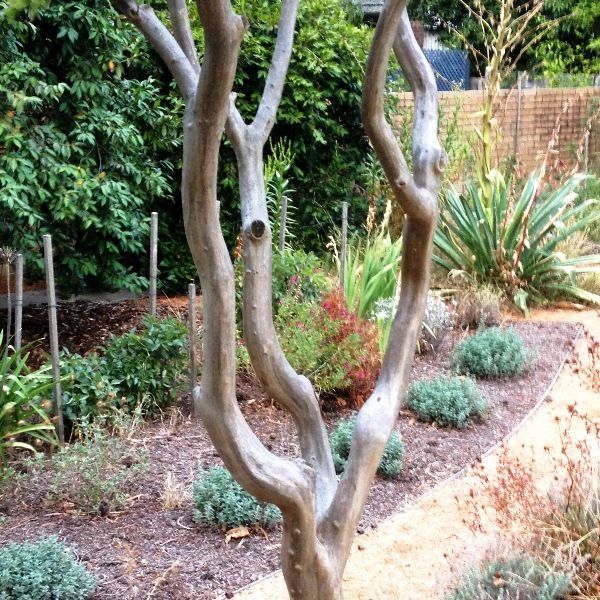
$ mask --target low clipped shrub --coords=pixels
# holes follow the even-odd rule
[[[356,423],[356,415],[347,419],[339,421],[334,431],[330,434],[329,441],[333,457],[336,473],[340,474],[344,471],[349,454],[352,436]],[[404,446],[400,436],[396,431],[393,431],[385,448],[377,471],[381,476],[391,478],[399,475],[403,466]]]
[[[569,591],[571,578],[570,574],[559,571],[555,571],[545,564],[524,555],[509,558],[505,560],[497,560],[489,563],[480,571],[475,569],[468,575],[455,592],[447,596],[445,600],[560,600]]]
[[[96,580],[76,558],[70,548],[53,537],[42,539],[35,543],[12,543],[0,550],[0,600],[31,600],[35,599],[58,600],[84,600],[90,597],[96,585]]]
[[[407,394],[407,405],[416,413],[420,420],[428,422],[434,422],[441,426],[450,426],[460,428],[466,427],[471,417],[482,417],[487,408],[487,404],[474,382],[468,378],[440,376],[434,379],[414,382],[409,388]]]
[[[464,290],[457,297],[456,318],[458,326],[465,328],[470,327],[474,328],[479,327],[490,327],[499,325],[501,321],[502,300],[503,296],[502,292],[493,286],[484,284],[484,285],[470,287]]]
[[[280,521],[281,517],[280,511],[276,506],[258,501],[241,487],[225,467],[214,467],[207,470],[200,470],[193,486],[193,494],[195,507],[194,520],[202,526],[215,525],[228,529],[242,525],[268,527]]]
[[[482,330],[467,338],[456,346],[452,359],[452,365],[460,373],[483,377],[514,377],[522,374],[526,368],[528,355],[522,340],[513,329],[503,329],[496,327]]]

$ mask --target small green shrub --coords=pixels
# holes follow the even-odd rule
[[[330,435],[329,441],[332,452],[336,473],[340,474],[344,471],[349,454],[352,436],[356,423],[356,415],[347,419],[339,421],[334,430]],[[402,469],[403,464],[404,446],[400,436],[396,431],[393,431],[384,450],[378,469],[378,473],[384,477],[392,478],[398,476]]]
[[[37,543],[13,543],[0,550],[0,600],[84,600],[90,597],[96,585],[96,580],[76,558],[69,548],[54,537],[40,539]]]
[[[422,420],[428,422],[435,422],[441,426],[451,426],[464,429],[472,416],[482,417],[487,408],[487,404],[475,384],[472,380],[456,377],[440,376],[432,380],[426,381],[418,381],[411,384],[407,393],[407,404],[417,415]]]
[[[517,556],[504,560],[497,560],[490,563],[481,571],[477,570],[472,571],[456,591],[445,598],[448,600],[560,600],[569,589],[571,577],[568,573],[552,570],[544,564],[526,556]]]
[[[489,328],[476,333],[457,345],[452,358],[452,363],[458,372],[481,377],[514,377],[523,373],[527,363],[527,353],[522,340],[513,329]]]
[[[223,467],[214,467],[207,470],[200,470],[193,486],[193,492],[195,507],[194,520],[202,526],[217,525],[226,529],[244,525],[270,526],[281,520],[281,513],[276,506],[258,501],[241,487],[234,479],[229,471]]]
[[[130,448],[124,441],[106,432],[101,421],[97,421],[83,429],[85,436],[81,442],[60,448],[58,452],[49,458],[30,461],[30,472],[32,477],[43,479],[47,487],[46,496],[51,503],[71,503],[79,512],[105,514],[110,511],[123,508],[129,496],[128,489],[135,477],[147,467],[147,454],[144,450]]]
[[[121,336],[111,338],[104,354],[107,374],[118,390],[119,396],[125,396],[132,411],[139,402],[144,401],[148,412],[156,412],[175,397],[177,379],[187,364],[187,333],[185,325],[173,317],[161,319],[148,317],[144,320],[142,329],[132,331]]]
[[[72,422],[75,422],[102,414],[115,405],[118,400],[118,388],[107,372],[106,364],[103,358],[94,353],[83,356],[65,350],[61,352],[60,361],[61,372],[65,377],[63,388],[62,403],[64,416]]]
[[[64,415],[73,423],[98,416],[109,414],[116,409],[125,409],[132,413],[142,404],[147,414],[154,414],[175,398],[178,378],[187,365],[187,329],[176,317],[161,318],[145,317],[141,327],[120,336],[111,336],[103,354],[91,353],[84,356],[64,351],[61,356],[61,372],[65,375],[63,404]]]

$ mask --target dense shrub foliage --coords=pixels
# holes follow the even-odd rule
[[[10,23],[0,8],[0,114],[0,186],[4,198],[0,206],[0,237],[25,253],[30,275],[42,272],[42,233],[53,234],[57,278],[64,289],[139,287],[146,283],[139,273],[139,260],[146,253],[151,205],[164,197],[171,197],[172,177],[179,145],[180,101],[168,93],[168,85],[161,81],[165,74],[134,27],[113,11],[108,0],[53,2],[30,22],[23,16]]]
[[[482,571],[473,571],[469,575],[455,592],[447,596],[445,600],[503,600],[507,599],[532,600],[560,600],[569,589],[571,577],[568,573],[553,570],[546,564],[535,560],[527,556],[517,556],[506,559],[494,561],[486,565]]]
[[[146,317],[141,327],[120,336],[111,336],[103,354],[90,353],[85,357],[63,351],[61,362],[61,372],[66,376],[63,399],[65,415],[71,422],[109,412],[115,408],[123,408],[132,412],[140,403],[146,413],[154,414],[175,398],[178,378],[187,365],[187,333],[185,325],[173,317],[161,319]]]
[[[417,415],[422,420],[428,422],[434,422],[441,426],[450,426],[460,428],[466,427],[471,417],[482,417],[487,409],[487,403],[472,380],[457,377],[440,376],[432,380],[417,381],[410,386],[407,393],[407,404]]]
[[[523,373],[527,365],[528,355],[522,340],[513,329],[503,329],[495,327],[479,331],[457,345],[452,358],[452,363],[459,373],[463,373],[481,377],[513,377]]]
[[[69,548],[52,537],[42,539],[34,543],[12,543],[0,550],[0,600],[29,600],[36,599],[59,600],[87,600],[96,586],[96,580],[76,558]]]
[[[330,292],[318,303],[303,302],[293,293],[288,294],[280,303],[275,321],[283,351],[294,368],[311,379],[318,391],[325,393],[344,393],[356,407],[360,406],[372,388],[380,366],[376,324],[358,318],[346,308],[345,300],[339,292]]]
[[[340,420],[333,431],[330,435],[329,440],[334,462],[336,473],[340,474],[344,471],[350,451],[352,435],[356,424],[356,417],[355,415],[347,419]],[[384,450],[377,472],[384,477],[395,477],[399,475],[403,466],[404,446],[400,436],[396,431],[393,431]]]
[[[273,505],[260,502],[243,489],[234,479],[228,470],[223,467],[214,467],[207,470],[201,470],[193,486],[193,493],[195,506],[194,520],[202,526],[217,525],[227,529],[243,525],[270,526],[278,522],[281,518],[281,514],[278,508]]]

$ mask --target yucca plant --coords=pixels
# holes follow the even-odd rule
[[[52,403],[46,397],[53,384],[49,365],[35,371],[30,371],[26,365],[28,355],[24,349],[16,350],[7,345],[3,347],[3,334],[0,330],[0,346],[2,350],[0,356],[0,460],[2,465],[6,465],[10,448],[21,448],[32,452],[36,451],[35,445],[44,443],[53,444],[57,442],[53,424],[52,424],[47,412],[52,409]]]
[[[374,313],[376,302],[382,298],[393,298],[396,290],[399,263],[402,249],[402,238],[392,241],[389,234],[379,233],[378,235],[368,238],[364,244],[357,240],[348,245],[346,258],[344,280],[344,294],[348,308],[361,318],[369,318]]]
[[[436,250],[435,261],[450,272],[459,272],[475,283],[489,283],[500,288],[526,313],[529,301],[543,302],[558,294],[574,297],[600,304],[600,295],[584,290],[577,285],[576,274],[600,271],[600,255],[569,257],[557,250],[557,245],[575,232],[583,230],[600,218],[596,199],[582,200],[576,192],[586,175],[574,174],[562,185],[554,189],[544,189],[543,169],[530,175],[519,196],[513,193],[512,184],[496,171],[489,174],[492,185],[492,202],[486,207],[481,189],[474,183],[468,183],[463,194],[451,187],[447,193],[439,225],[434,240]]]

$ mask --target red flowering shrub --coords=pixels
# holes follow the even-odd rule
[[[292,290],[279,301],[275,323],[283,350],[292,366],[311,380],[322,397],[336,397],[338,404],[349,404],[356,408],[361,406],[372,389],[380,367],[377,331],[375,324],[358,318],[347,309],[343,296],[338,292],[330,292],[318,302],[307,302],[302,299],[302,295]]]

